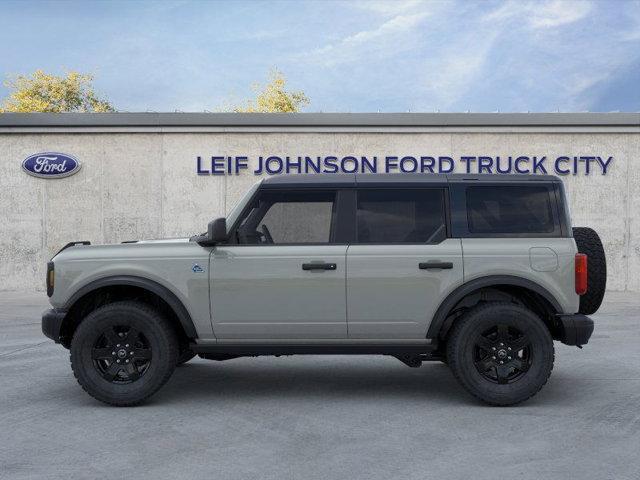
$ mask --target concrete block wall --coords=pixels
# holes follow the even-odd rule
[[[615,156],[608,175],[569,176],[564,179],[570,201],[574,225],[591,226],[598,231],[605,245],[609,268],[608,286],[612,290],[640,291],[640,170],[635,167],[640,158],[640,135],[635,133],[527,133],[514,130],[510,132],[357,133],[353,132],[262,133],[250,132],[51,133],[0,132],[0,290],[43,289],[46,262],[65,242],[89,239],[93,243],[112,243],[135,239],[186,236],[205,231],[208,221],[228,213],[250,185],[260,179],[249,170],[238,176],[197,176],[195,164],[196,156],[227,155],[246,155],[253,159],[265,154],[296,155],[444,155],[456,158],[462,155],[589,155]],[[21,163],[27,156],[43,151],[58,151],[74,155],[83,166],[77,174],[63,179],[42,179],[29,176],[21,170]]]

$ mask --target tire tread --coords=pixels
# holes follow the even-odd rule
[[[528,400],[537,394],[544,386],[547,383],[553,369],[555,358],[555,352],[552,348],[552,354],[551,363],[548,373],[542,382],[538,384],[536,389],[527,396],[516,401],[503,401],[505,402],[492,401],[484,397],[476,390],[469,386],[461,374],[463,368],[469,368],[459,364],[455,350],[460,343],[460,337],[464,332],[463,326],[467,323],[474,321],[475,316],[502,306],[514,307],[532,313],[534,313],[516,304],[509,302],[488,302],[488,303],[474,307],[455,323],[447,340],[446,349],[447,362],[452,371],[455,378],[472,396],[481,401],[492,406],[510,406],[519,404]],[[548,333],[547,327],[543,325],[543,326]]]
[[[112,310],[127,308],[136,309],[153,318],[157,325],[162,331],[165,336],[170,339],[170,351],[166,352],[170,358],[178,358],[178,348],[174,329],[170,323],[157,310],[145,303],[136,301],[118,301],[100,307],[89,314],[80,324],[74,333],[74,337],[86,329],[94,328],[95,326],[86,321],[95,314],[103,314]],[[77,365],[74,360],[74,356],[70,349],[70,361],[73,373],[76,379],[84,391],[94,398],[109,405],[120,407],[126,407],[135,406],[143,403],[160,389],[169,379],[173,372],[173,368],[166,369],[164,374],[154,387],[143,397],[131,401],[115,400],[88,389],[78,373],[78,369],[83,367]]]

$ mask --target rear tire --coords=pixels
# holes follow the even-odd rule
[[[491,405],[507,406],[516,404],[528,399],[537,393],[547,381],[553,368],[554,356],[553,341],[549,331],[542,321],[531,311],[516,304],[495,302],[475,307],[463,316],[454,326],[447,344],[447,360],[454,375],[466,390],[477,398]]]
[[[588,273],[587,278],[587,292],[580,296],[579,313],[586,315],[594,314],[600,307],[604,297],[606,286],[607,273],[605,252],[601,241],[597,233],[593,229],[586,227],[573,227],[573,235],[579,252],[587,255],[587,269]]]
[[[116,406],[132,406],[143,402],[163,386],[174,371],[178,355],[178,343],[174,330],[164,316],[151,307],[143,303],[132,301],[124,301],[106,305],[93,311],[81,322],[72,339],[70,351],[71,364],[75,377],[84,390],[95,398],[105,403]]]

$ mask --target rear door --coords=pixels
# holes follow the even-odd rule
[[[449,292],[463,282],[463,272],[461,240],[450,238],[446,208],[446,188],[386,188],[361,188],[357,190],[356,239],[349,247],[347,253],[347,319],[350,338],[381,339],[425,339],[428,325],[439,304]]]

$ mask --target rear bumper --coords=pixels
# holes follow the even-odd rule
[[[60,333],[62,324],[67,313],[67,310],[53,309],[49,309],[42,313],[42,330],[43,334],[57,343],[61,343]]]
[[[586,316],[581,314],[574,314],[572,315],[560,315],[559,318],[561,324],[560,341],[566,345],[579,346],[587,344],[594,330],[594,324],[593,320]]]

